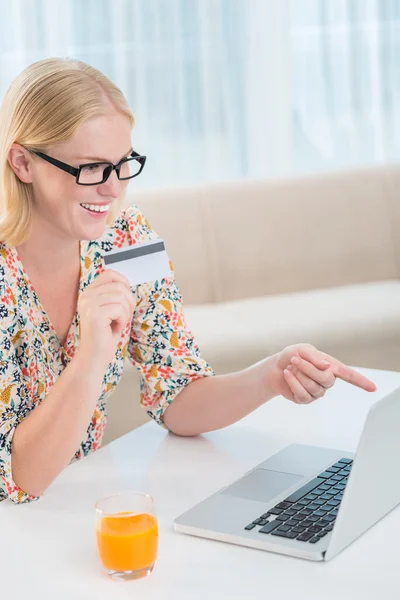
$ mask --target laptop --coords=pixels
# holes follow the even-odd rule
[[[231,484],[210,496],[174,520],[174,529],[183,533],[316,561],[329,561],[400,503],[400,388],[373,404],[368,413],[356,453],[308,445],[291,444],[256,466]]]

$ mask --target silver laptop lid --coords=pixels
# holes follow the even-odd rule
[[[353,463],[352,470],[344,494],[328,548],[325,555],[325,560],[331,559],[385,515],[400,503],[400,477],[398,464],[400,453],[400,387],[374,404],[369,411]]]

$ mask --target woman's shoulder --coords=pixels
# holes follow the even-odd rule
[[[16,299],[17,295],[15,287],[15,283],[10,275],[10,269],[13,269],[13,257],[11,248],[2,242],[0,242],[0,318],[2,326],[0,327],[3,329],[9,326],[12,317],[15,313],[15,307],[17,303]]]
[[[0,294],[3,295],[3,293],[6,289],[11,287],[12,279],[10,276],[10,271],[13,267],[14,260],[13,259],[12,249],[4,243],[0,241]]]

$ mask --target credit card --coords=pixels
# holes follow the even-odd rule
[[[131,286],[135,286],[171,276],[170,264],[163,240],[160,237],[153,240],[132,246],[114,249],[104,255],[104,261],[106,266],[125,276],[130,282]]]

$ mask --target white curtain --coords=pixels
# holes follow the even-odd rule
[[[400,0],[305,0],[291,2],[291,48],[293,135],[293,159],[296,170],[337,167],[356,164],[400,160]]]
[[[268,177],[400,158],[400,0],[224,0],[11,0],[0,0],[0,98],[11,81],[26,65],[49,56],[75,56],[101,69],[121,87],[133,108],[137,122],[133,136],[134,148],[148,156],[146,168],[134,184],[143,187],[173,186],[247,177]]]

